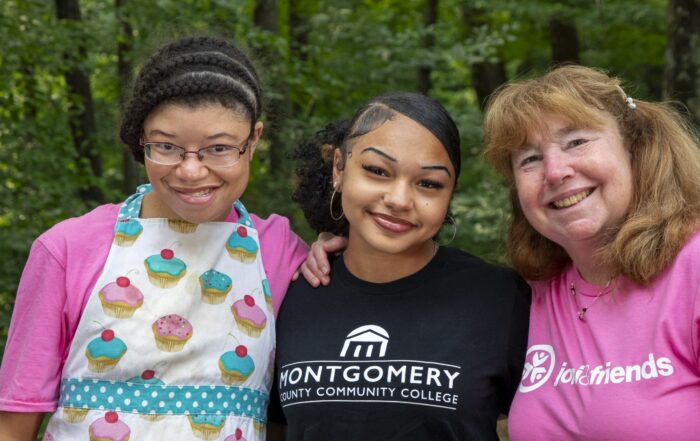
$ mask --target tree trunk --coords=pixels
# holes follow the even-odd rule
[[[495,60],[486,60],[472,63],[471,68],[471,76],[472,86],[475,90],[480,109],[483,111],[488,98],[496,89],[507,81],[507,77],[503,61],[500,58]],[[473,28],[477,28],[488,24],[484,17],[484,11],[479,8],[474,8],[464,5],[462,7],[462,17],[465,28],[465,34],[468,34]]]
[[[426,33],[423,40],[423,48],[427,52],[431,51],[435,45],[435,27],[437,18],[438,4],[438,0],[425,0],[424,18],[423,22]],[[431,76],[432,66],[423,66],[418,69],[417,84],[418,92],[428,95],[432,87]]]
[[[127,92],[130,88],[133,78],[133,68],[130,56],[130,53],[133,47],[133,29],[126,14],[125,7],[127,0],[115,0],[115,7],[118,20],[120,27],[120,34],[117,40],[117,69],[119,84],[120,109],[123,111],[128,96]],[[124,146],[122,150],[122,170],[123,176],[122,187],[122,191],[124,195],[132,194],[139,182],[139,176],[138,167],[129,148]]]
[[[505,67],[502,61],[499,60],[494,62],[490,62],[486,61],[473,64],[471,68],[471,77],[473,86],[476,92],[480,108],[483,111],[489,97],[496,89],[507,81]]]
[[[666,51],[665,98],[679,101],[686,106],[697,127],[700,127],[700,0],[670,0],[668,7],[668,41]]]
[[[281,129],[284,123],[284,110],[286,103],[286,93],[278,93],[276,98],[270,98],[268,108],[266,121],[267,125],[266,129],[267,137],[271,143],[268,152],[270,174],[281,172],[284,165],[285,152],[284,141],[281,137],[282,130]],[[254,21],[255,25],[264,30],[273,34],[278,34],[277,7],[277,0],[255,0]],[[270,63],[280,63],[284,60],[273,60],[272,55],[272,51],[268,48],[262,48],[263,54],[263,58]]]
[[[549,31],[552,61],[552,65],[555,66],[566,63],[580,63],[579,50],[579,45],[577,31],[575,24],[563,21],[556,17],[552,17],[549,22]]]
[[[68,69],[64,74],[70,96],[69,123],[75,148],[80,160],[86,159],[89,165],[89,170],[93,177],[102,177],[102,162],[99,153],[95,148],[96,126],[89,76],[79,65],[80,61],[87,59],[86,51],[83,41],[76,41],[78,58],[67,50],[64,56]],[[56,0],[57,16],[60,22],[72,22],[79,23],[81,19],[79,0]],[[99,188],[93,184],[89,184],[86,188],[80,191],[80,196],[90,201],[99,203],[104,202],[104,196]]]

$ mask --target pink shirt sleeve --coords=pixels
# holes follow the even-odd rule
[[[20,282],[0,375],[0,410],[22,412],[43,412],[55,410],[57,392],[63,360],[62,348],[64,343],[62,338],[63,314],[66,300],[64,267],[47,249],[41,241],[36,241],[32,248]]]
[[[10,328],[0,371],[0,410],[18,412],[48,412],[56,409],[60,380],[63,364],[86,302],[107,257],[119,206],[109,204],[101,206],[86,215],[61,222],[47,231],[34,242],[19,284]]]
[[[308,245],[292,231],[288,219],[273,213],[268,219],[261,219],[256,216],[252,215],[254,225],[259,232],[261,251],[263,264],[271,290],[275,316],[277,314],[293,274],[305,259],[308,253]]]

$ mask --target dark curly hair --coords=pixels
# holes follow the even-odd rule
[[[134,83],[132,97],[124,109],[120,131],[120,139],[132,150],[135,160],[144,163],[144,154],[140,144],[144,121],[152,111],[162,104],[167,103],[194,106],[216,103],[243,115],[250,120],[252,129],[262,113],[262,92],[259,79],[253,65],[242,51],[227,41],[210,37],[186,37],[170,43],[160,49],[145,63]]]
[[[446,109],[436,100],[421,94],[405,92],[395,92],[381,95],[372,99],[358,110],[351,120],[343,120],[329,124],[312,138],[302,141],[295,149],[292,156],[297,162],[296,174],[298,181],[292,198],[301,207],[310,226],[318,232],[330,232],[336,235],[347,236],[349,227],[346,218],[336,221],[331,216],[331,209],[336,215],[342,211],[339,193],[334,199],[331,208],[333,160],[335,150],[340,149],[342,154],[339,169],[344,168],[346,158],[351,149],[351,140],[368,133],[399,114],[412,119],[427,129],[440,141],[447,152],[455,171],[455,186],[459,176],[461,167],[459,131]]]

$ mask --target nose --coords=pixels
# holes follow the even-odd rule
[[[390,208],[399,211],[411,208],[413,200],[410,183],[403,181],[396,181],[388,188],[384,195],[384,203]]]
[[[558,185],[574,174],[573,168],[569,158],[561,152],[549,152],[549,154],[545,154],[544,159],[544,181],[550,185]]]
[[[182,162],[177,165],[176,173],[180,179],[184,179],[195,180],[200,179],[208,174],[209,170],[199,158],[197,152],[191,151],[186,152]]]

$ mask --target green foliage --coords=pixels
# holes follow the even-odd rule
[[[121,12],[134,29],[133,48],[127,56],[137,66],[153,49],[172,37],[188,34],[211,34],[230,38],[247,47],[264,77],[267,107],[265,139],[256,156],[245,202],[255,212],[265,216],[275,211],[290,217],[295,228],[309,241],[314,237],[290,199],[294,167],[284,158],[297,142],[333,120],[350,117],[355,108],[373,95],[390,90],[415,90],[418,67],[432,68],[432,95],[444,103],[454,116],[463,136],[463,173],[452,205],[458,228],[452,244],[494,261],[501,260],[500,240],[508,213],[506,191],[481,159],[481,117],[470,76],[473,63],[503,60],[512,79],[521,72],[537,73],[549,67],[548,18],[555,16],[577,25],[583,63],[602,67],[624,76],[633,96],[659,97],[665,37],[665,0],[568,1],[564,2],[503,0],[468,2],[473,15],[469,21],[463,17],[465,1],[440,0],[437,24],[429,29],[422,26],[425,0],[278,0],[278,33],[258,29],[253,20],[254,0],[162,0],[148,1],[128,0]],[[13,298],[31,242],[52,224],[91,209],[79,193],[90,185],[100,186],[109,201],[120,201],[125,195],[121,193],[121,147],[117,137],[120,97],[127,92],[119,89],[116,42],[125,40],[113,1],[81,0],[82,21],[59,24],[52,3],[41,0],[6,0],[0,4],[0,41],[4,42],[0,63],[0,236],[4,264],[0,270],[0,342],[7,331]],[[89,175],[84,159],[76,154],[68,124],[70,99],[62,74],[74,66],[89,71],[97,126],[92,147],[103,158],[104,176]],[[435,48],[423,48],[425,35],[435,36]],[[272,167],[272,157],[281,158],[281,166]],[[448,230],[440,241],[447,241],[452,233]],[[78,50],[83,45],[86,57]]]

